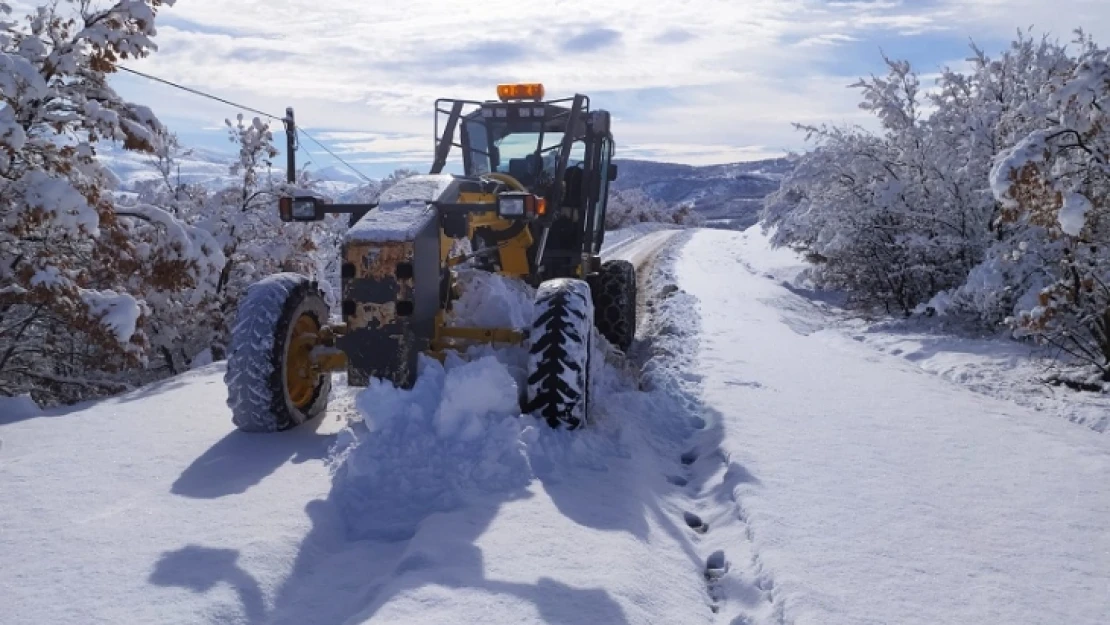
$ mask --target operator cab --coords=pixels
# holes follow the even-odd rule
[[[535,239],[541,242],[536,261],[543,277],[568,277],[576,274],[584,258],[598,256],[604,237],[604,221],[609,184],[616,176],[616,167],[610,163],[614,149],[608,112],[603,110],[590,111],[588,97],[582,95],[545,102],[543,86],[537,83],[498,86],[499,99],[482,102],[451,100],[437,100],[437,158],[432,173],[441,171],[451,146],[461,147],[464,176],[477,180],[509,176],[529,192],[544,199],[546,210],[530,223]],[[448,117],[440,133],[440,115]]]

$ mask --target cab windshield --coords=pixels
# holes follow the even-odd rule
[[[488,124],[483,120],[474,120],[467,123],[468,175],[479,175],[491,172],[505,173],[513,176],[529,187],[543,179],[554,176],[565,133],[558,131],[539,132],[538,123],[527,129],[512,128],[502,125]],[[573,144],[567,167],[572,167],[584,161],[585,155],[584,142],[578,141]]]
[[[563,132],[547,132],[541,137],[540,133],[511,133],[494,142],[498,158],[495,171],[512,175],[523,172],[527,177],[542,174],[549,177],[554,175],[563,140]],[[573,144],[571,154],[568,161],[568,167],[572,167],[584,159],[584,144],[580,141]]]

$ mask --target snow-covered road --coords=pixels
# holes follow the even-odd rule
[[[717,473],[720,485],[698,495],[706,517],[722,526],[706,538],[734,563],[733,595],[725,612],[737,616],[752,613],[745,600],[760,589],[777,620],[800,625],[977,623],[1098,625],[1110,620],[1110,438],[1079,426],[966,390],[892,355],[878,353],[830,326],[818,306],[763,274],[775,267],[774,253],[736,233],[705,231],[695,234],[675,268],[675,280],[699,300],[700,348],[694,365],[707,418],[721,427],[727,465],[700,469]]]
[[[620,231],[614,236],[608,236],[602,254],[605,259],[618,259],[630,261],[643,272],[647,272],[652,258],[661,251],[672,238],[683,231],[671,228],[660,228],[655,224],[646,224],[647,227],[635,227]]]
[[[596,422],[584,432],[554,432],[514,412],[520,353],[504,349],[469,362],[427,363],[416,388],[406,392],[379,385],[354,394],[340,388],[330,415],[306,428],[269,437],[232,432],[220,363],[116,399],[31,418],[0,416],[0,623],[233,623],[252,624],[473,623],[802,625],[947,623],[1104,625],[1110,621],[1110,439],[1081,426],[967,390],[904,359],[878,351],[835,326],[824,307],[782,283],[795,272],[789,253],[770,251],[756,232],[650,230],[612,238],[605,256],[652,263],[641,283],[646,317],[634,352],[642,371],[638,381],[614,367],[606,369]],[[345,423],[350,414],[367,415],[366,423]]]

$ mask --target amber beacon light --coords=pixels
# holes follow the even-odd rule
[[[498,85],[497,90],[498,95],[501,101],[520,100],[533,100],[538,101],[543,99],[544,95],[544,86],[540,83],[526,83],[524,84],[504,84]]]

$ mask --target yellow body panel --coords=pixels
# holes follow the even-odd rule
[[[468,218],[468,229],[467,236],[472,239],[479,228],[487,228],[497,231],[507,230],[513,226],[513,222],[502,218],[497,214],[496,207],[497,195],[490,193],[460,192],[457,200],[459,204],[489,204],[491,210],[471,213]],[[522,278],[530,274],[527,252],[534,242],[529,228],[524,228],[521,232],[511,239],[502,243],[499,252],[501,273],[511,277]],[[451,244],[444,243],[443,261],[446,261]],[[443,235],[443,239],[449,240]]]

